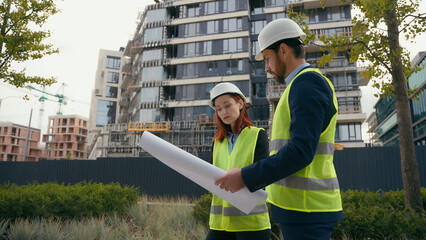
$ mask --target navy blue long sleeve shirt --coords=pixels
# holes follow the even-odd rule
[[[273,183],[294,173],[306,167],[312,162],[319,140],[321,133],[328,125],[332,117],[337,111],[333,104],[333,94],[327,82],[322,76],[315,72],[307,72],[298,76],[289,92],[289,100],[291,121],[290,126],[290,141],[275,154],[242,169],[242,177],[244,182],[250,191],[255,191]],[[337,220],[342,218],[341,212],[335,213],[305,213],[294,211],[289,211],[273,206],[272,213],[276,222],[320,222]],[[290,75],[295,75],[305,68],[310,66],[306,64]]]

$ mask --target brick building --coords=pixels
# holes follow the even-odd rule
[[[77,115],[58,115],[54,116],[49,116],[48,133],[43,135],[43,140],[46,144],[44,158],[51,160],[63,160],[67,159],[72,160],[86,159],[86,145],[87,139],[88,119]]]
[[[0,122],[0,161],[24,161],[24,157],[25,147],[27,139],[28,127],[26,126],[15,124],[11,122]],[[38,161],[42,154],[42,149],[39,148],[40,142],[40,137],[41,133],[40,129],[30,128],[29,142],[26,154],[26,161]]]

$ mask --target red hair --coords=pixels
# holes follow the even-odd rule
[[[217,132],[213,140],[214,142],[216,139],[220,142],[222,142],[224,138],[227,138],[227,134],[228,132],[232,132],[234,134],[240,134],[242,130],[246,127],[249,127],[254,126],[251,122],[248,113],[248,107],[246,104],[239,95],[235,95],[229,94],[237,102],[241,101],[243,106],[242,111],[241,109],[239,117],[236,121],[233,129],[231,129],[231,125],[223,123],[223,122],[218,115],[217,111],[215,115],[215,116],[217,124]]]

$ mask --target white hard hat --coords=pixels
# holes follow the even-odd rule
[[[264,50],[273,44],[279,41],[279,40],[295,38],[299,37],[302,41],[305,39],[306,35],[297,23],[290,19],[286,18],[282,18],[273,21],[267,24],[260,33],[258,37],[258,41],[260,48],[260,52],[256,54],[255,59],[259,61],[263,59],[263,50]]]
[[[210,97],[209,106],[213,108],[214,108],[214,100],[218,97],[225,94],[238,94],[243,100],[245,102],[247,101],[246,98],[239,88],[233,84],[228,82],[224,82],[226,83],[220,83],[215,86],[211,91],[210,93]]]

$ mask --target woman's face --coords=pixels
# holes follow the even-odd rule
[[[231,95],[226,94],[216,98],[214,104],[215,104],[215,108],[218,115],[223,122],[223,123],[228,124],[233,128],[236,121],[239,118],[240,114],[240,110],[242,110],[243,106],[241,98],[239,101],[238,101],[234,99]]]

